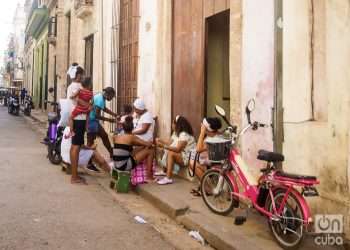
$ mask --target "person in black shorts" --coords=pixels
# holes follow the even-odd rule
[[[86,130],[86,114],[82,114],[78,116],[73,120],[73,130],[75,133],[72,139],[72,145],[70,151],[70,157],[72,173],[71,180],[71,184],[87,184],[84,178],[78,175],[78,163],[80,150],[84,143],[84,137]],[[75,78],[71,84],[68,88],[67,93],[75,92],[81,83],[83,79],[84,75],[84,70],[78,66],[76,71]],[[80,100],[75,100],[77,104]]]

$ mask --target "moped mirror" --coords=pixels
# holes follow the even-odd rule
[[[255,100],[254,99],[250,99],[248,102],[247,107],[246,107],[249,112],[251,112],[255,110]]]
[[[217,105],[215,105],[215,109],[218,114],[223,117],[227,116],[226,115],[225,110],[221,107]]]
[[[246,112],[249,125],[250,123],[251,125],[251,115],[250,117],[251,112],[255,109],[255,101],[254,99],[250,99],[247,104],[246,108]]]

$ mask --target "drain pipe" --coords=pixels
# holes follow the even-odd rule
[[[274,75],[275,73],[274,86],[274,103],[272,120],[273,128],[273,135],[274,151],[281,153],[283,152],[283,143],[284,139],[283,124],[283,0],[274,0],[274,25],[275,47],[274,51],[275,59]]]

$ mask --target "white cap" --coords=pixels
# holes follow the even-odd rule
[[[71,79],[75,79],[76,78],[76,74],[78,67],[79,66],[70,66],[70,67],[67,72],[67,75],[69,75]]]
[[[141,110],[142,110],[142,111],[146,109],[146,107],[144,101],[141,99],[139,98],[135,100],[133,105],[136,109]]]

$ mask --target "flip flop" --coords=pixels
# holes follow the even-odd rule
[[[199,186],[198,188],[194,189],[192,189],[190,193],[194,196],[197,197],[201,197],[202,196],[201,191]]]

